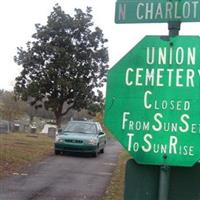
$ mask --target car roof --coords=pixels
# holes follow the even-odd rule
[[[74,120],[72,121],[67,122],[70,123],[81,123],[94,124],[100,124],[98,122],[90,121],[82,121]]]

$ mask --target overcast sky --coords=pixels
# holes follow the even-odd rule
[[[74,11],[74,8],[80,8],[84,10],[88,6],[93,8],[92,14],[94,23],[102,29],[105,36],[109,41],[107,44],[109,51],[109,56],[110,60],[109,63],[110,68],[146,35],[167,35],[168,33],[167,24],[115,24],[114,22],[115,4],[116,0],[19,0],[15,1],[7,0],[1,0],[0,21],[1,28],[0,43],[1,66],[0,77],[0,89],[11,90],[13,89],[15,77],[19,75],[21,67],[14,63],[13,58],[17,51],[17,47],[25,46],[26,42],[30,40],[33,33],[35,33],[35,24],[38,23],[45,25],[48,16],[52,10],[53,7],[57,2],[65,12],[73,15]],[[196,23],[182,23],[180,34],[183,35],[200,35],[200,22]]]

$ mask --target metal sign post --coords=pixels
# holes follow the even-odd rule
[[[169,36],[171,37],[180,35],[179,34],[181,24],[181,22],[169,22],[168,24]]]
[[[166,165],[162,165],[164,166],[160,166],[160,172],[159,185],[158,200],[168,200],[169,187],[170,179],[170,167]],[[170,22],[168,23],[169,37],[171,37],[178,36],[181,24],[180,22]]]
[[[169,187],[170,173],[170,167],[165,165],[163,166],[161,166],[160,169],[159,187],[158,198],[158,200],[168,200]]]

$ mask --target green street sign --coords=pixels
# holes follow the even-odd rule
[[[106,100],[104,120],[106,126],[136,161],[137,163],[142,164],[180,166],[193,166],[200,158],[200,37],[196,36],[178,36],[174,37],[162,36],[146,36],[117,63],[114,67],[109,70],[108,76]]]
[[[198,0],[194,0],[190,1],[182,0],[162,1],[164,0],[158,1],[159,0],[153,1],[125,1],[121,0],[116,2],[115,15],[115,22],[118,23],[158,23],[175,21],[180,22],[199,22],[200,20],[200,1]]]

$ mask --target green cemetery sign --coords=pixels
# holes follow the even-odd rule
[[[118,23],[155,23],[175,21],[184,22],[196,22],[200,21],[200,1],[198,0],[173,0],[167,1],[169,0],[165,0],[157,1],[159,0],[151,1],[147,0],[143,1],[131,1],[121,0],[116,2],[115,17],[115,22]]]
[[[108,78],[104,121],[107,127],[116,137],[119,141],[128,151],[139,164],[165,165],[176,166],[193,166],[200,158],[200,37],[196,36],[182,36],[174,37],[146,36],[111,69],[108,74]]]

